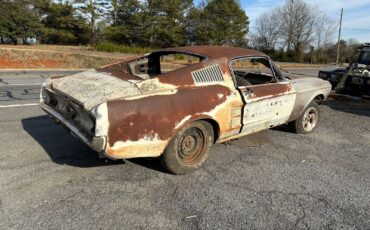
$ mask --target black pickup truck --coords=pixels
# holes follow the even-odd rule
[[[322,79],[327,80],[332,84],[333,89],[335,89],[337,93],[348,93],[357,95],[370,96],[370,43],[365,43],[359,47],[358,52],[359,50],[357,61],[353,63],[351,63],[349,67],[345,68],[346,67],[333,68],[319,71],[318,77]]]

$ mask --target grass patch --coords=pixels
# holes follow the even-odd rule
[[[143,54],[148,53],[153,51],[153,49],[149,48],[140,47],[121,45],[109,42],[104,42],[95,46],[95,48],[97,51],[110,52],[117,52],[131,54]]]

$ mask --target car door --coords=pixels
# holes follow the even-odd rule
[[[237,80],[238,88],[244,101],[242,120],[242,128],[241,132],[247,134],[277,126],[287,122],[293,109],[296,96],[296,92],[293,87],[289,82],[279,78],[273,68],[270,61],[267,57],[247,57],[235,60],[232,64],[232,68],[234,75],[238,78],[237,74],[242,75],[245,81],[241,79]]]

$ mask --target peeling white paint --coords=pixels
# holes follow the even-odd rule
[[[124,141],[119,141],[115,142],[113,146],[108,148],[106,153],[109,157],[119,159],[125,158],[148,157],[156,157],[161,155],[164,151],[168,143],[168,140],[163,140],[159,139],[157,133],[154,138],[146,136],[136,141],[130,141],[132,140]]]
[[[95,136],[107,136],[109,127],[108,112],[107,103],[104,103],[98,106],[93,109],[93,114],[95,117],[96,122],[95,123]]]
[[[177,86],[170,84],[166,84],[162,83],[156,78],[152,79],[149,79],[142,81],[136,83],[137,87],[139,88],[142,93],[143,94],[126,97],[125,100],[134,100],[144,98],[151,96],[162,95],[173,95],[177,93]]]
[[[51,80],[50,78],[47,78],[42,84],[40,92],[40,101],[39,101],[40,103],[44,102],[44,98],[43,93],[44,88],[49,87]]]
[[[86,110],[91,110],[95,106],[105,102],[109,100],[131,96],[140,95],[141,93],[138,87],[133,83],[115,77],[103,72],[98,72],[94,70],[87,71],[61,78],[53,79],[51,83],[55,89],[63,92],[63,93],[72,97],[78,101],[83,104]]]
[[[153,92],[149,94],[145,94],[129,97],[123,98],[126,100],[134,100],[148,97],[152,96],[165,95],[173,95],[177,93],[177,90],[166,90],[168,91]]]
[[[136,84],[140,89],[143,94],[153,93],[157,92],[170,91],[176,91],[177,90],[177,86],[170,84],[161,83],[158,78],[152,78],[154,79],[149,79],[139,82]],[[175,93],[177,92],[173,92]]]
[[[218,98],[221,99],[224,97],[224,94],[219,93],[218,95],[217,93]]]
[[[254,98],[250,98],[249,95],[243,95],[245,100],[246,104],[244,108],[243,119],[242,121],[243,125],[242,133],[249,134],[280,125],[286,123],[289,119],[294,107],[296,99],[296,92],[294,88],[291,88],[290,90],[279,95],[269,95],[262,97]],[[283,84],[289,84],[288,82]]]
[[[227,99],[222,103],[216,106],[216,107],[209,111],[204,113],[203,114],[207,115],[213,118],[216,118],[216,115],[220,110],[225,109],[225,105],[226,105],[235,100],[235,95],[233,94],[231,94],[225,98]]]
[[[186,122],[191,119],[191,115],[189,115],[184,118],[178,123],[177,124],[175,128],[176,129],[177,129],[183,126],[185,123]]]

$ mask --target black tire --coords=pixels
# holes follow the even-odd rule
[[[312,132],[317,126],[320,117],[319,106],[316,101],[312,101],[305,109],[302,113],[297,120],[290,122],[289,124],[293,132],[300,134],[306,134]]]
[[[170,172],[174,174],[182,174],[193,171],[198,168],[201,167],[206,160],[209,154],[210,147],[212,146],[214,138],[212,126],[208,123],[203,121],[196,121],[189,124],[184,127],[174,136],[164,152],[161,157],[161,164]]]

